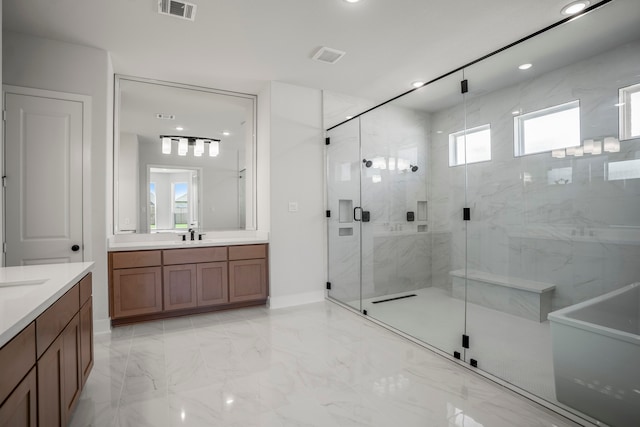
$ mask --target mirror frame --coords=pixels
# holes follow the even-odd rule
[[[247,202],[246,211],[246,226],[241,230],[257,230],[257,125],[257,95],[211,88],[194,85],[159,80],[125,75],[115,73],[114,78],[113,131],[113,174],[112,178],[113,198],[113,235],[132,233],[128,231],[120,231],[118,210],[119,212],[119,185],[118,181],[119,171],[121,95],[121,81],[137,82],[184,89],[213,94],[243,98],[251,101],[253,117],[251,128],[251,148],[252,152],[246,164],[247,186],[246,193],[250,195],[245,199],[251,202],[251,207]],[[201,231],[208,231],[204,227]],[[138,233],[144,235],[152,233]]]

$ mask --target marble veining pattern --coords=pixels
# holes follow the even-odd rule
[[[121,327],[95,337],[95,364],[70,424],[74,426],[257,426],[264,427],[315,426],[510,426],[573,426],[571,422],[508,391],[461,367],[330,302],[324,302],[294,308],[274,310],[258,307]]]

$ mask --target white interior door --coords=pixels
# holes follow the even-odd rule
[[[82,169],[84,103],[61,94],[27,89],[5,90],[4,97],[6,115],[5,132],[5,266],[73,262],[83,261]]]

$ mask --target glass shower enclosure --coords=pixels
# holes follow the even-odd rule
[[[619,0],[603,3],[576,19],[567,20],[395,99],[330,128],[327,132],[328,297],[333,299],[471,368],[582,422],[622,425],[640,418],[640,365],[621,362],[634,356],[627,354],[613,356],[608,374],[595,370],[565,372],[564,365],[598,365],[589,361],[599,356],[578,351],[582,344],[560,347],[556,332],[560,326],[548,314],[601,297],[640,280],[640,68],[640,4],[632,0]],[[580,321],[601,326],[637,324],[627,341],[640,350],[640,334],[637,323],[640,301],[630,301],[627,308],[613,306],[608,313],[583,314]],[[567,399],[563,383],[577,387],[571,393],[581,399]],[[533,64],[529,69],[518,69],[524,62]]]

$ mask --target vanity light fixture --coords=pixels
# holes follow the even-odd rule
[[[524,63],[517,67],[521,70],[527,70],[531,68],[532,66],[532,64],[530,63]]]
[[[188,151],[188,140],[185,138],[179,138],[178,143],[178,155],[181,156],[186,156],[186,155]]]
[[[204,145],[204,140],[202,139],[196,139],[194,149],[194,156],[200,157],[201,156],[202,156],[205,150]]]
[[[214,157],[218,156],[219,152],[219,141],[215,140],[211,140],[209,146],[209,155],[210,157]]]
[[[590,4],[590,2],[586,0],[582,0],[578,1],[575,1],[563,7],[561,11],[562,15],[568,16],[573,15],[582,11],[587,8]]]
[[[162,146],[162,154],[171,154],[171,147],[174,141],[176,141],[178,145],[178,156],[187,156],[190,146],[193,146],[193,156],[200,157],[204,155],[206,145],[209,145],[209,156],[214,157],[219,154],[219,144],[220,140],[211,138],[190,136],[172,135],[160,135]]]
[[[171,154],[172,142],[171,138],[165,137],[163,137],[162,140],[162,153],[165,154]]]

